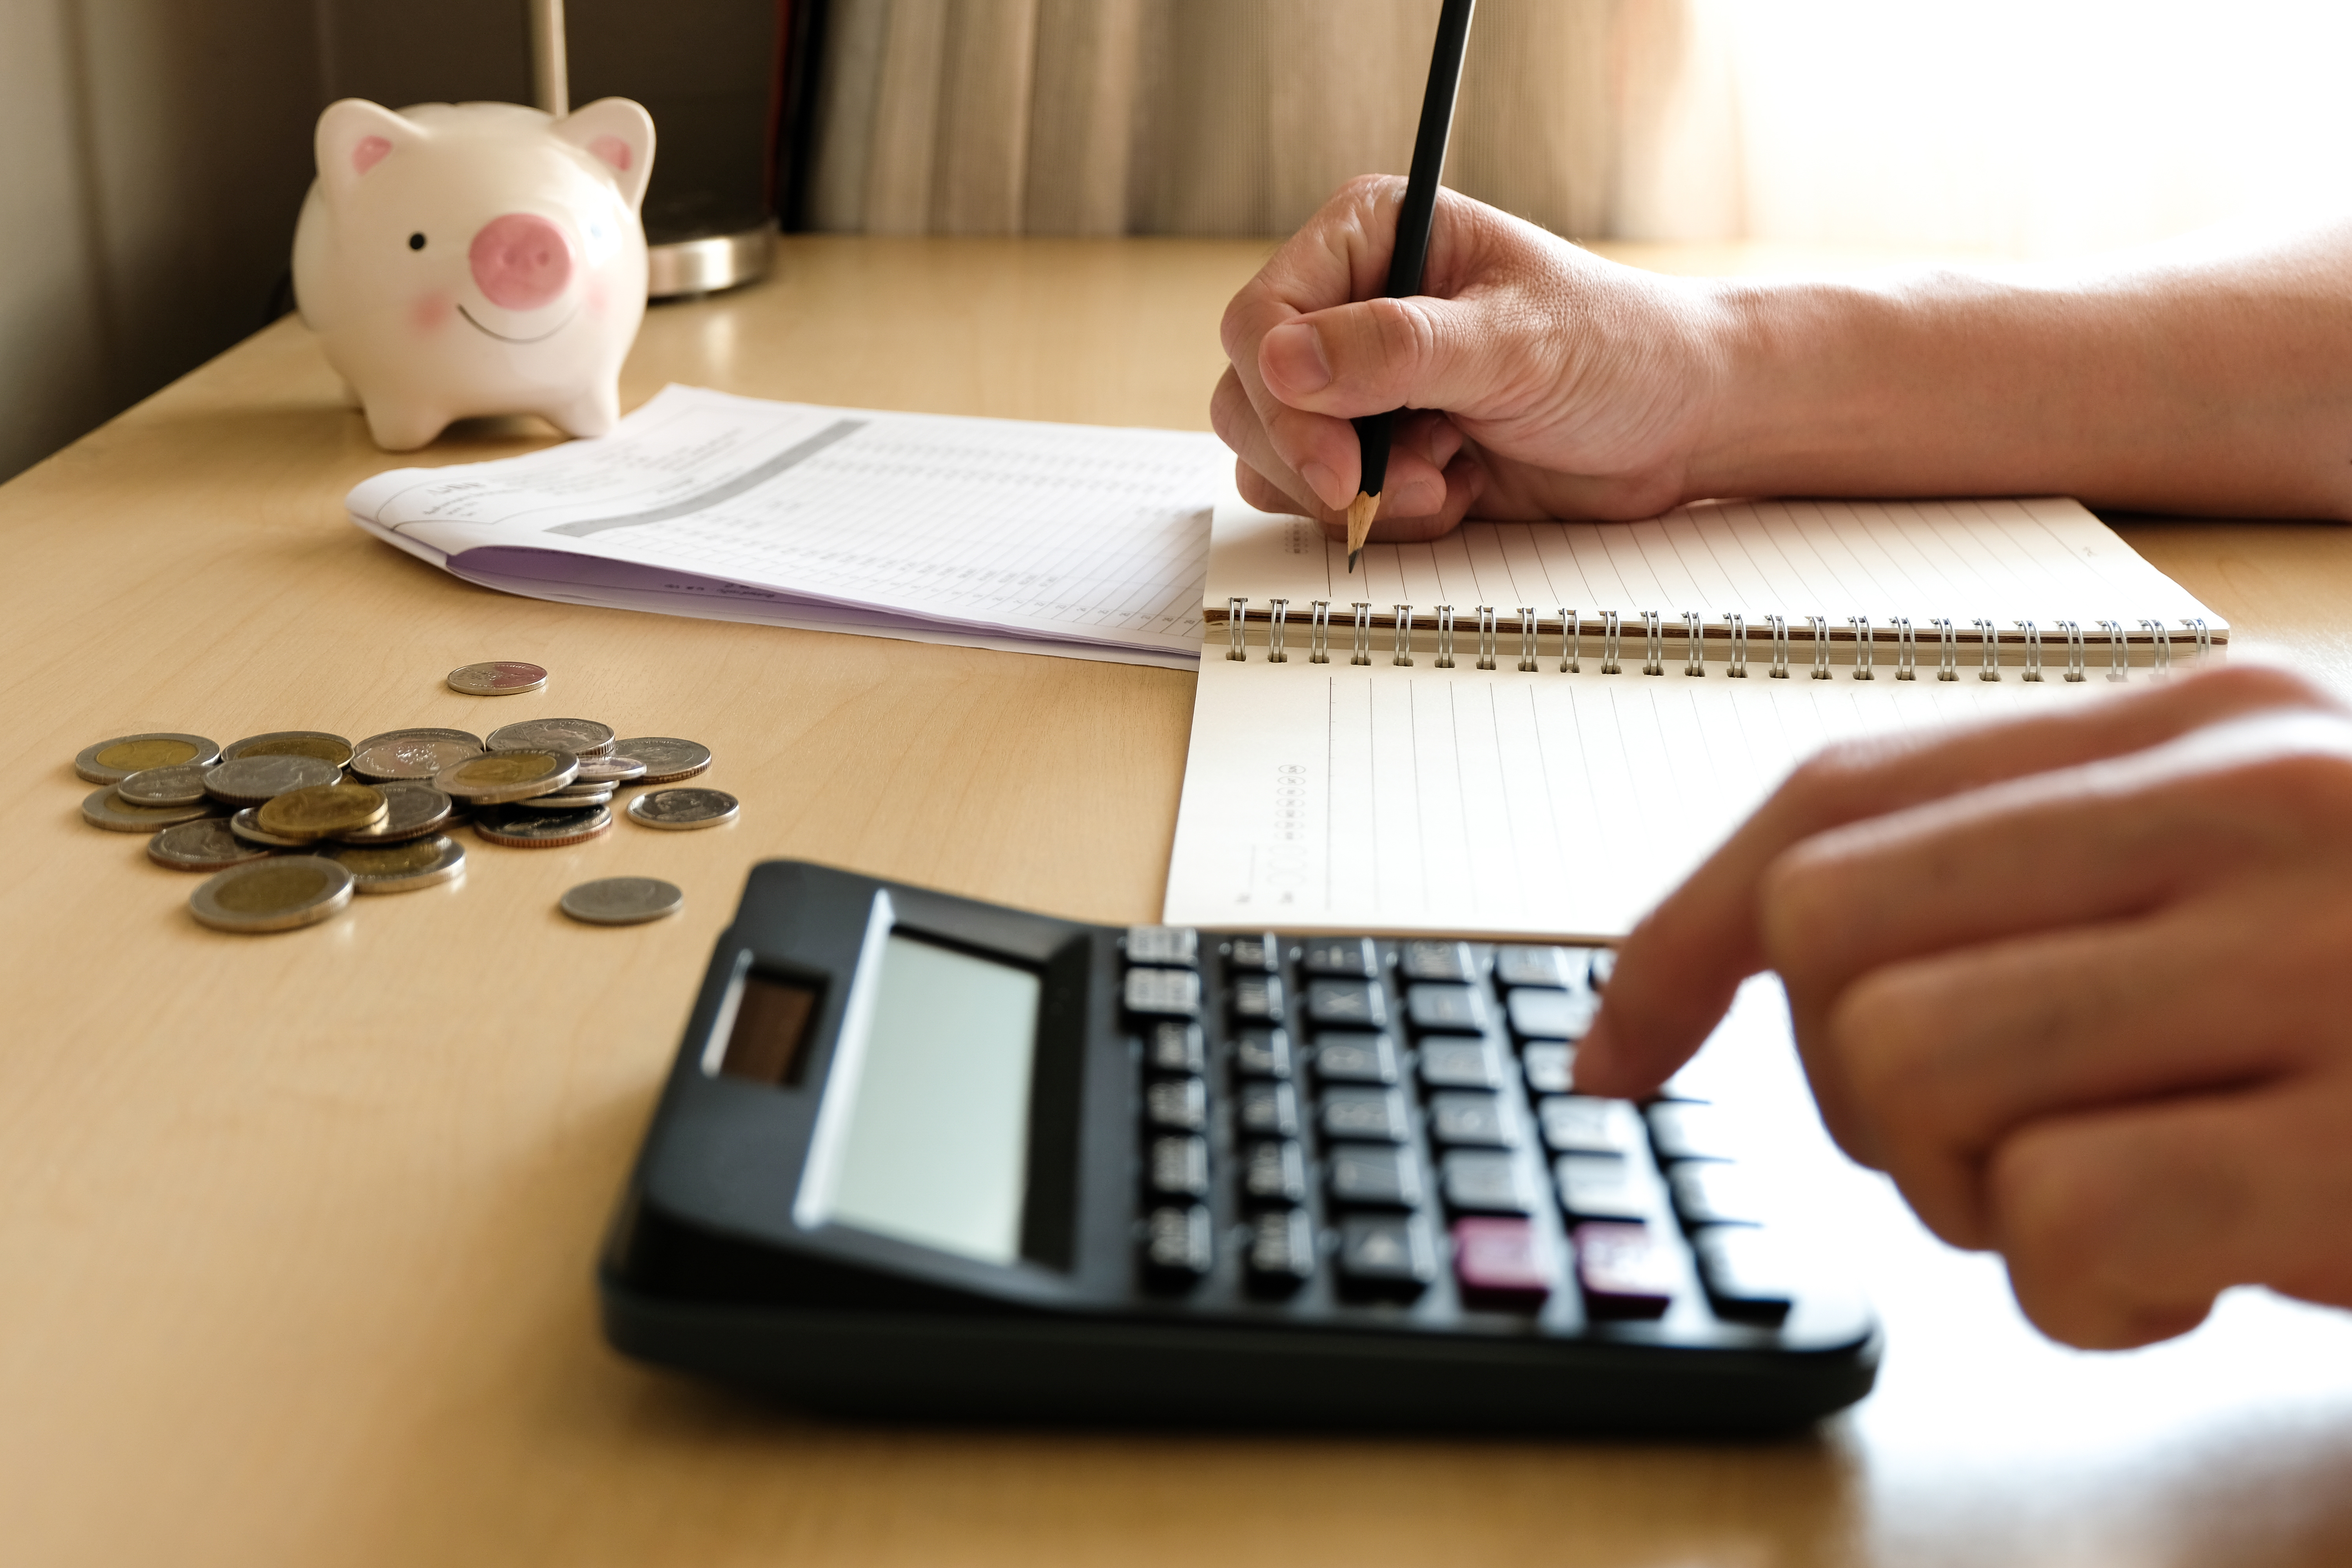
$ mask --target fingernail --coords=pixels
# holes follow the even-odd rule
[[[1317,331],[1303,322],[1293,321],[1268,331],[1261,350],[1261,368],[1268,382],[1274,384],[1277,393],[1312,394],[1326,388],[1333,377]]]
[[[1417,479],[1383,499],[1388,503],[1383,509],[1397,516],[1420,517],[1435,515],[1444,508],[1445,488],[1442,481]]]
[[[1325,505],[1335,510],[1343,510],[1353,498],[1346,493],[1343,484],[1335,471],[1322,464],[1310,462],[1300,468],[1300,476]]]

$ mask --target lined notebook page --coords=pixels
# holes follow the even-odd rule
[[[1371,665],[1311,664],[1296,646],[1287,663],[1268,664],[1261,633],[1243,663],[1227,660],[1213,642],[1203,659],[1163,918],[1182,925],[1620,938],[1807,755],[1830,740],[2083,704],[2122,688],[2107,680],[2025,682],[2013,666],[2000,681],[1855,680],[1844,667],[1831,679],[1727,679],[1719,666],[1694,679],[1672,665],[1665,676],[1558,672],[1556,658],[1536,672],[1433,668],[1425,637],[1412,667],[1394,667],[1385,647]]]
[[[1230,487],[1231,458],[1213,436],[816,407],[671,386],[625,418],[612,435],[491,463],[387,472],[357,486],[347,503],[355,522],[462,572],[467,552],[529,552],[642,569],[625,586],[647,593],[662,590],[661,573],[818,603],[882,611],[908,622],[1196,655],[1211,507]],[[610,574],[582,569],[583,582],[607,582]]]
[[[1351,603],[1370,602],[1375,625],[1391,625],[1397,603],[1409,604],[1423,626],[1441,604],[1471,621],[1478,605],[1494,606],[1502,626],[1516,630],[1519,606],[1533,606],[1547,626],[1565,608],[1591,622],[1613,611],[1631,627],[1653,611],[1678,634],[1684,614],[1697,613],[1717,635],[1739,613],[1753,634],[1769,613],[1785,616],[1803,638],[1807,616],[1822,616],[1841,638],[1852,636],[1848,617],[1869,616],[1880,638],[1895,617],[1909,617],[1923,636],[1937,617],[1951,618],[1961,641],[1976,642],[1975,620],[1991,620],[2006,641],[2022,637],[2017,621],[2035,621],[2046,640],[2059,621],[2074,618],[2094,640],[2100,619],[2116,620],[2144,647],[2143,619],[2158,619],[2179,638],[2187,621],[2202,617],[2215,641],[2226,640],[2227,624],[2141,558],[2077,501],[2057,499],[1895,502],[1801,500],[1701,502],[1634,524],[1472,523],[1433,543],[1368,546],[1355,575],[1347,573],[1345,549],[1301,519],[1221,508],[1213,542],[1203,608],[1212,620],[1223,617],[1229,596],[1247,598],[1252,617],[1263,617],[1268,599],[1285,597],[1295,620],[1318,598],[1331,602],[1334,623],[1352,620]]]

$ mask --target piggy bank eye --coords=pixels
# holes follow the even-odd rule
[[[409,248],[415,251],[420,251],[425,247],[426,241],[425,235],[421,233],[412,233],[407,241]]]

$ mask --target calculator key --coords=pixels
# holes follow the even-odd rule
[[[1286,1082],[1251,1082],[1241,1086],[1238,1092],[1240,1125],[1245,1133],[1290,1139],[1297,1135],[1299,1123],[1297,1099],[1291,1085]]]
[[[1234,1051],[1234,1069],[1244,1077],[1289,1079],[1293,1072],[1292,1050],[1288,1032],[1280,1026],[1252,1026],[1237,1031]]]
[[[1223,950],[1228,971],[1271,973],[1278,970],[1280,948],[1277,939],[1270,933],[1254,933],[1231,938]]]
[[[1242,974],[1229,977],[1229,994],[1233,1013],[1238,1019],[1280,1021],[1284,1015],[1284,994],[1280,979],[1271,974]]]
[[[1336,1027],[1381,1028],[1389,1023],[1382,987],[1377,980],[1316,979],[1307,983],[1307,1009],[1308,1019],[1318,1025]]]
[[[1581,1219],[1641,1221],[1653,1211],[1653,1193],[1646,1177],[1632,1162],[1613,1155],[1570,1154],[1556,1159],[1553,1169],[1561,1205],[1570,1215]]]
[[[1521,1051],[1521,1062],[1528,1089],[1538,1094],[1566,1094],[1572,1089],[1574,1047],[1564,1042],[1538,1041],[1527,1044]]]
[[[1325,1136],[1334,1139],[1356,1139],[1402,1143],[1410,1136],[1409,1114],[1404,1098],[1398,1090],[1371,1088],[1338,1088],[1326,1092],[1320,1105],[1320,1123]]]
[[[1385,1032],[1327,1031],[1317,1035],[1314,1065],[1318,1079],[1325,1083],[1395,1084],[1400,1078],[1397,1051],[1392,1038]]]
[[[1154,1025],[1147,1037],[1147,1061],[1154,1070],[1171,1073],[1198,1074],[1205,1069],[1204,1038],[1200,1025],[1169,1020]]]
[[[1586,952],[1559,946],[1498,945],[1495,956],[1495,979],[1505,987],[1530,986],[1574,989],[1583,986],[1588,971]]]
[[[1305,1158],[1299,1142],[1286,1140],[1278,1142],[1260,1142],[1249,1145],[1244,1160],[1244,1186],[1245,1196],[1254,1203],[1300,1204],[1306,1200]]]
[[[1536,1108],[1544,1142],[1553,1152],[1625,1155],[1639,1148],[1643,1130],[1641,1115],[1629,1101],[1585,1096],[1567,1096],[1540,1100]]]
[[[1206,1090],[1203,1079],[1195,1077],[1151,1081],[1146,1088],[1146,1116],[1151,1126],[1186,1131],[1200,1131],[1206,1124]]]
[[[1575,1041],[1588,1030],[1598,1004],[1591,993],[1545,989],[1523,988],[1510,990],[1505,1005],[1513,1034],[1521,1038],[1539,1038]]]
[[[1137,926],[1129,928],[1124,944],[1128,963],[1133,964],[1193,967],[1198,962],[1198,932],[1191,928],[1162,926]]]
[[[1393,1294],[1408,1299],[1419,1295],[1436,1277],[1436,1248],[1426,1223],[1419,1215],[1395,1217],[1356,1216],[1343,1222],[1339,1257],[1339,1268],[1345,1281],[1367,1294]]]
[[[1572,1232],[1578,1275],[1589,1312],[1599,1318],[1652,1318],[1664,1314],[1681,1283],[1682,1272],[1668,1238],[1651,1227],[1636,1224],[1591,1223],[1577,1225]]]
[[[1533,1211],[1537,1200],[1515,1157],[1509,1153],[1485,1150],[1455,1150],[1444,1154],[1440,1165],[1440,1186],[1448,1205],[1457,1211],[1526,1215]]]
[[[1202,1197],[1207,1194],[1209,1151],[1206,1140],[1197,1135],[1154,1138],[1150,1148],[1150,1183],[1152,1192],[1166,1196]]]
[[[1200,1014],[1201,977],[1190,971],[1167,969],[1129,969],[1124,978],[1124,1004],[1129,1014],[1191,1018]]]
[[[1253,1221],[1246,1260],[1252,1284],[1263,1289],[1281,1289],[1294,1288],[1312,1277],[1316,1264],[1315,1235],[1309,1217],[1303,1209],[1293,1207],[1260,1213]]]
[[[1409,988],[1406,999],[1408,1016],[1416,1031],[1481,1034],[1487,1026],[1487,1009],[1482,992],[1465,984],[1419,984]]]
[[[1206,1206],[1196,1205],[1182,1207],[1171,1206],[1154,1209],[1148,1217],[1145,1261],[1156,1274],[1188,1282],[1208,1274],[1213,1261],[1211,1215]]]
[[[1646,1109],[1652,1143],[1661,1160],[1729,1158],[1741,1152],[1737,1130],[1722,1108],[1702,1101],[1680,1100],[1654,1103]]]
[[[1433,1094],[1428,1100],[1430,1136],[1437,1142],[1449,1145],[1509,1148],[1517,1142],[1516,1130],[1500,1098],[1492,1093],[1455,1090]]]
[[[1591,949],[1589,963],[1588,984],[1595,991],[1604,990],[1613,973],[1616,953],[1614,949]]]
[[[1399,950],[1400,968],[1405,978],[1412,981],[1468,983],[1477,979],[1477,971],[1467,943],[1417,940],[1402,943]]]
[[[1419,1161],[1412,1151],[1390,1145],[1341,1143],[1329,1147],[1328,1180],[1331,1197],[1336,1203],[1350,1206],[1417,1208],[1424,1199],[1424,1184]]]
[[[1465,1300],[1475,1305],[1533,1308],[1548,1297],[1553,1286],[1552,1272],[1541,1236],[1528,1220],[1505,1217],[1474,1217],[1456,1220],[1452,1230],[1455,1277]]]
[[[1687,1161],[1675,1163],[1667,1170],[1667,1182],[1675,1210],[1686,1226],[1718,1224],[1760,1224],[1765,1217],[1753,1177],[1740,1166],[1722,1162]]]
[[[1370,939],[1316,938],[1303,942],[1300,961],[1302,969],[1308,974],[1370,979],[1379,973],[1376,948]]]
[[[1718,1315],[1741,1321],[1778,1323],[1786,1318],[1796,1295],[1787,1260],[1781,1249],[1768,1233],[1748,1226],[1703,1227],[1693,1239],[1703,1281]]]
[[[1499,1055],[1494,1047],[1484,1039],[1434,1037],[1423,1040],[1419,1049],[1419,1075],[1423,1084],[1433,1089],[1496,1089],[1504,1081]]]

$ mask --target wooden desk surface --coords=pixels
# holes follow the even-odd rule
[[[593,1324],[591,1260],[707,952],[753,860],[802,856],[1090,920],[1149,920],[1158,908],[1182,760],[1192,678],[1181,673],[558,606],[474,589],[364,538],[341,516],[345,489],[384,466],[301,328],[283,321],[0,490],[0,712],[27,773],[0,845],[0,1561],[44,1564],[1148,1563],[2180,1564],[2352,1562],[2352,1320],[2246,1294],[2188,1342],[2122,1358],[2062,1353],[2021,1325],[1992,1266],[1937,1247],[1872,1178],[1822,1159],[1811,1191],[1883,1306],[1892,1342],[1879,1394],[1813,1435],[1755,1447],[936,1430],[824,1424],[638,1368],[606,1351]],[[331,924],[263,940],[204,932],[184,912],[193,879],[150,866],[141,839],[84,827],[68,758],[95,738],[141,730],[487,728],[533,713],[705,739],[745,809],[732,829],[668,836],[622,825],[603,843],[543,853],[472,844],[462,885],[359,902]],[[670,379],[809,401],[1067,420],[1202,426],[1221,304],[1265,249],[1254,243],[793,241],[772,284],[650,315],[624,387],[631,405]],[[2148,523],[2133,541],[2265,647],[2352,688],[2352,533],[2330,527]],[[625,871],[669,877],[688,892],[681,919],[622,931],[571,925],[552,907],[572,881]],[[543,696],[471,700],[442,687],[448,668],[496,657],[549,666]],[[1796,1095],[1768,995],[1727,1032],[1765,1092]],[[444,440],[423,461],[467,460],[542,443],[539,426],[488,425]],[[1740,266],[1741,257],[1647,250],[1643,265]]]

